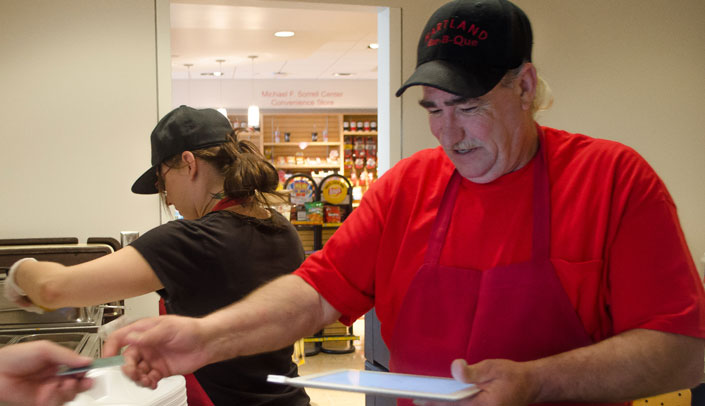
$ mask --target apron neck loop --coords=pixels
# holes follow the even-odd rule
[[[537,261],[549,259],[550,229],[550,199],[549,180],[546,162],[546,151],[543,131],[537,123],[538,148],[536,153],[533,173],[534,177],[533,198],[533,205],[532,260]],[[437,264],[441,255],[442,249],[450,223],[456,198],[461,182],[461,176],[456,168],[451,176],[442,198],[432,229],[424,260],[425,264]]]
[[[245,201],[245,199],[239,198],[240,199],[226,197],[218,201],[215,206],[211,209],[211,212],[213,212],[226,209],[233,206],[239,205]]]
[[[452,174],[444,193],[433,225],[424,261],[426,263],[433,264],[438,263],[449,225],[458,190],[461,183],[461,176],[456,168]]]

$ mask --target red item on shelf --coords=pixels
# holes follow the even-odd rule
[[[361,157],[360,158],[356,158],[354,162],[354,167],[357,169],[362,169],[365,165],[365,159]]]
[[[325,223],[341,223],[341,208],[338,206],[325,205],[324,208],[324,215]]]
[[[355,170],[353,170],[352,172],[351,170],[350,180],[353,186],[359,186],[359,182],[357,174]]]

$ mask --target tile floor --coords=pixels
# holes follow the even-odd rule
[[[300,375],[305,375],[312,374],[329,370],[345,368],[364,369],[364,322],[362,319],[355,322],[353,326],[353,334],[360,336],[360,341],[355,341],[354,345],[356,348],[355,352],[347,354],[329,354],[321,352],[313,356],[305,357],[305,363],[299,367],[299,371]],[[307,388],[306,390],[311,399],[311,406],[365,406],[365,398],[364,394],[348,392],[327,390],[311,388]]]

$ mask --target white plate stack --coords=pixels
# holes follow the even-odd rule
[[[91,389],[78,395],[72,402],[67,403],[68,406],[96,406],[100,405],[121,406],[187,406],[185,380],[183,376],[174,376],[162,379],[155,390],[139,387],[122,373],[119,367],[111,367],[91,371],[86,375],[94,379],[94,384]]]

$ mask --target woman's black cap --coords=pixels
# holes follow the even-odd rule
[[[151,160],[152,166],[137,179],[131,188],[132,192],[139,194],[154,194],[159,192],[156,187],[157,175],[157,167],[167,159],[182,152],[200,149],[222,144],[228,141],[229,135],[233,130],[231,123],[224,115],[213,109],[196,109],[182,105],[165,115],[158,123],[150,135],[151,145]]]

